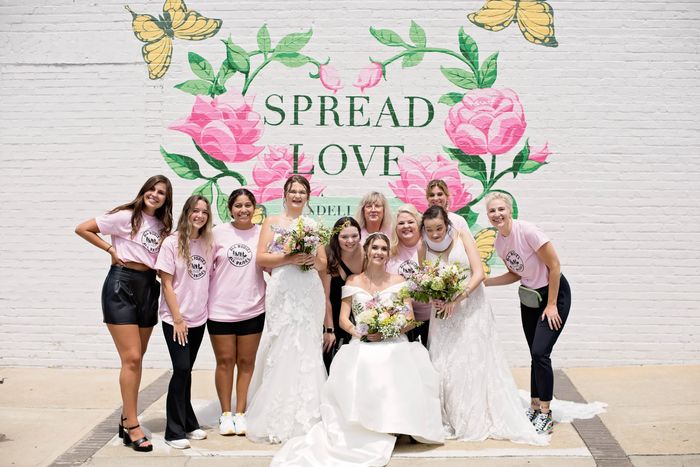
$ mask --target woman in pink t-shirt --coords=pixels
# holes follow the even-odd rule
[[[466,221],[462,216],[450,211],[450,193],[447,184],[442,179],[433,179],[428,184],[426,188],[426,196],[429,206],[438,205],[442,206],[448,214],[448,217],[454,228],[464,231],[469,231],[468,225]]]
[[[84,222],[76,227],[75,232],[90,243],[110,254],[112,265],[102,288],[102,301],[103,319],[113,339],[121,360],[121,367],[119,379],[123,404],[119,432],[126,446],[131,446],[135,451],[150,452],[153,447],[140,428],[137,416],[137,400],[141,377],[142,363],[152,331],[158,319],[157,312],[159,289],[154,268],[162,239],[168,235],[172,226],[172,185],[166,176],[157,175],[147,179],[132,202],[118,206],[106,214]],[[108,243],[98,234],[111,235],[112,244]]]
[[[386,197],[381,193],[374,191],[367,194],[361,199],[354,217],[360,225],[361,229],[361,238],[365,240],[370,233],[381,232],[390,238],[392,229],[392,214]]]
[[[216,359],[215,383],[222,413],[219,422],[220,435],[245,435],[247,426],[245,416],[248,389],[254,369],[255,358],[265,321],[265,294],[266,288],[262,268],[255,262],[260,230],[260,226],[252,223],[256,206],[255,196],[246,188],[239,188],[232,192],[228,200],[228,208],[233,221],[215,227],[213,231],[214,245],[213,268],[209,292],[207,327]],[[231,409],[231,399],[235,366],[236,368],[236,408],[234,416]]]
[[[387,271],[393,274],[398,274],[406,279],[418,269],[418,248],[421,240],[420,227],[422,216],[412,204],[404,204],[398,208],[394,223],[395,227],[391,240],[391,257],[387,265]],[[421,326],[411,329],[406,334],[410,342],[419,340],[427,348],[431,308],[430,304],[413,301],[413,308],[415,319],[424,322]]]
[[[163,291],[160,308],[163,332],[173,366],[173,373],[169,384],[166,405],[166,427],[164,436],[166,444],[177,449],[190,448],[189,439],[206,439],[206,432],[201,430],[191,404],[191,373],[204,333],[207,316],[207,304],[212,257],[212,224],[209,201],[201,195],[192,195],[186,201],[179,219],[176,232],[164,240],[155,267],[160,273]]]
[[[554,381],[550,355],[567,319],[571,304],[571,291],[567,280],[561,273],[560,263],[556,252],[549,238],[535,225],[512,218],[512,199],[507,194],[495,192],[486,197],[487,215],[491,223],[498,231],[495,243],[496,250],[508,269],[508,273],[485,280],[485,286],[505,285],[520,281],[521,315],[522,325],[531,354],[531,406],[527,411],[527,415],[539,432],[551,433],[553,425],[550,404],[553,397]]]

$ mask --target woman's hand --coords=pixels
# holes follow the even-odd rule
[[[323,352],[326,353],[330,352],[333,348],[336,342],[336,338],[334,333],[330,333],[324,332],[323,339]]]
[[[299,266],[308,265],[306,266],[311,266],[314,264],[315,256],[310,254],[298,253],[287,255],[289,262],[289,264],[293,264]]]
[[[179,322],[174,321],[173,328],[174,326],[173,336],[173,340],[178,342],[180,345],[185,346],[188,342],[187,336],[188,332],[188,329],[184,319],[180,318]]]
[[[557,308],[556,304],[548,304],[545,309],[541,317],[541,321],[547,318],[549,326],[551,330],[558,331],[562,326],[562,321]]]
[[[383,340],[381,333],[375,333],[371,334],[368,334],[366,335],[366,339],[371,342],[377,342]]]
[[[115,247],[111,245],[108,249],[108,253],[110,254],[111,258],[111,263],[112,265],[125,266],[125,263],[119,258]]]
[[[444,300],[432,299],[431,298],[431,302],[432,306],[437,310],[435,311],[440,311],[446,306],[446,302]]]
[[[445,319],[447,319],[451,318],[454,313],[457,303],[458,302],[448,302],[447,304],[446,302],[442,310],[444,315],[445,315]]]

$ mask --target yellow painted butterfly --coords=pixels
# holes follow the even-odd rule
[[[163,15],[158,18],[151,15],[134,13],[128,5],[124,7],[132,14],[132,26],[135,36],[141,41],[146,43],[142,48],[142,55],[148,66],[149,78],[153,80],[163,77],[170,67],[173,47],[172,38],[196,41],[207,39],[215,35],[219,30],[222,24],[221,19],[213,19],[204,17],[194,10],[188,10],[183,0],[165,0],[163,7]]]
[[[494,245],[496,236],[496,228],[485,228],[475,233],[474,239],[479,252],[484,272],[487,276],[491,273],[491,266],[488,264],[495,251]]]
[[[469,14],[468,18],[473,24],[490,31],[498,31],[507,28],[515,19],[525,39],[534,44],[557,48],[558,44],[555,37],[553,9],[545,0],[487,0],[483,7],[477,12]]]
[[[255,210],[253,215],[252,222],[254,224],[262,224],[264,220],[266,217],[266,209],[264,205],[258,205]]]

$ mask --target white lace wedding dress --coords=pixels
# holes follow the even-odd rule
[[[428,443],[441,443],[444,436],[440,414],[440,401],[438,395],[438,376],[430,363],[428,353],[420,343],[409,343],[405,335],[379,342],[362,342],[355,338],[340,348],[333,361],[329,377],[322,390],[321,419],[306,435],[289,440],[275,456],[271,466],[346,466],[383,466],[389,462],[396,438],[392,434],[409,434],[420,441]],[[365,290],[352,286],[344,286],[342,296],[364,303],[373,297]],[[380,298],[397,293],[406,283],[400,283],[379,292]]]
[[[273,269],[266,290],[266,315],[264,328],[256,356],[255,367],[248,394],[247,425],[247,437],[254,442],[278,443],[306,433],[320,418],[321,389],[326,379],[326,372],[322,358],[323,320],[325,309],[325,297],[321,281],[316,270],[303,271],[297,265],[286,265]]]
[[[458,304],[451,318],[445,319],[432,318],[429,333],[429,350],[431,361],[440,375],[440,396],[442,404],[442,419],[448,438],[469,441],[479,441],[488,438],[505,439],[520,443],[543,445],[549,443],[549,435],[539,435],[527,418],[520,397],[498,338],[494,317],[489,303],[486,299],[483,285],[479,285],[467,299]],[[461,241],[456,240],[446,261],[450,263],[458,263],[468,268],[469,261]],[[435,260],[438,256],[427,248],[426,259]]]

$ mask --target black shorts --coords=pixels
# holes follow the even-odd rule
[[[207,322],[207,330],[210,335],[234,335],[241,336],[262,333],[264,327],[265,317],[264,311],[262,314],[246,320],[235,322],[224,322],[209,320]]]
[[[160,285],[156,279],[156,270],[139,271],[116,265],[112,265],[106,278],[102,290],[102,299],[103,321],[108,324],[135,324],[142,328],[154,327],[158,321],[158,310],[160,290]]]

